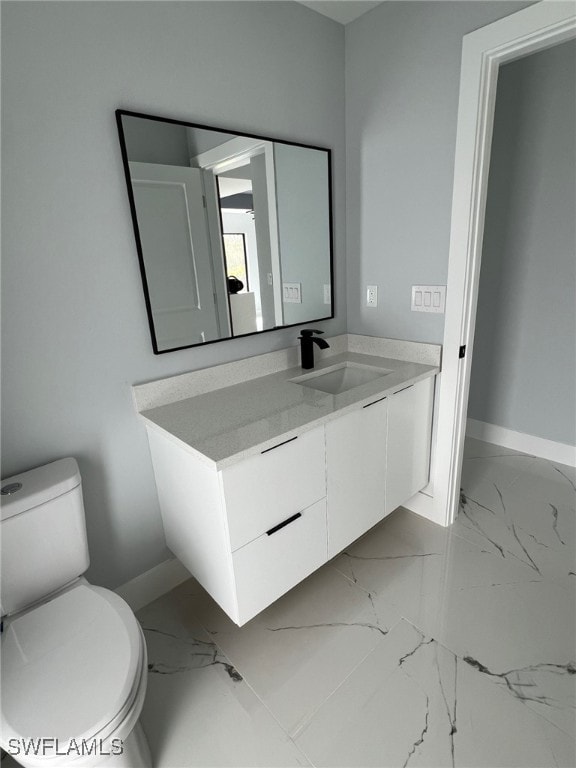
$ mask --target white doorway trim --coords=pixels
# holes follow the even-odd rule
[[[436,465],[433,506],[425,516],[445,526],[453,522],[457,512],[470,380],[483,236],[486,198],[498,71],[501,64],[553,46],[576,37],[576,8],[574,2],[543,1],[465,36],[463,42],[456,145],[445,325],[436,450]],[[459,348],[466,346],[465,358],[459,359]]]

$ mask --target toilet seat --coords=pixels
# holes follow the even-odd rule
[[[142,632],[130,608],[120,597],[111,591],[82,582],[45,603],[6,621],[2,639],[2,705],[1,722],[2,744],[5,749],[10,739],[26,740],[44,738],[57,739],[59,751],[66,752],[72,742],[110,739],[120,729],[119,736],[125,735],[138,717],[144,698],[146,675],[146,653]],[[50,763],[54,755],[47,754],[42,763]]]

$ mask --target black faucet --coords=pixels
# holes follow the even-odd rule
[[[301,344],[301,365],[303,369],[309,369],[314,368],[314,343],[318,345],[320,349],[324,349],[329,348],[329,344],[323,339],[315,337],[312,334],[322,334],[324,331],[309,329],[302,329],[301,334],[298,338]]]

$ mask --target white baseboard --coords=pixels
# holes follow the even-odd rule
[[[444,527],[447,525],[445,520],[439,518],[437,506],[434,502],[433,496],[423,492],[418,492],[401,506],[412,512],[428,520]]]
[[[515,450],[572,467],[576,467],[576,447],[542,438],[514,431],[509,429],[468,418],[466,432],[467,436]]]
[[[134,612],[160,597],[191,577],[190,573],[175,557],[163,562],[122,585],[115,590],[129,605]]]

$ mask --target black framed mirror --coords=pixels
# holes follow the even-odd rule
[[[333,318],[333,270],[331,153],[329,149],[201,125],[179,120],[117,109],[116,117],[153,349],[156,354],[317,321]]]

